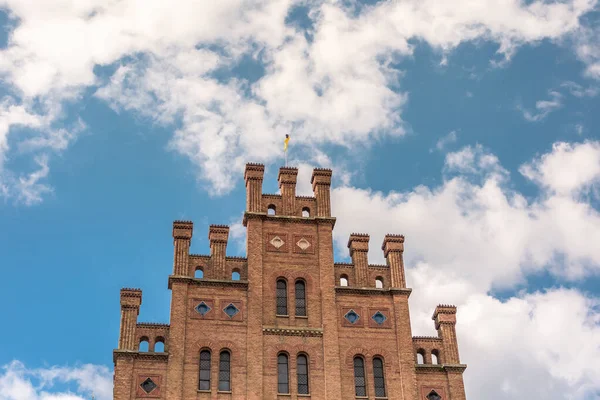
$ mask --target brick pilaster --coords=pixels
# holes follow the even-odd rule
[[[282,210],[280,215],[291,216],[296,214],[295,200],[296,198],[296,186],[298,170],[296,168],[282,167],[279,171],[278,179],[279,187],[281,191],[282,199]]]
[[[311,178],[311,182],[315,198],[316,198],[317,208],[316,217],[331,217],[331,207],[330,192],[332,172],[330,169],[315,168]]]

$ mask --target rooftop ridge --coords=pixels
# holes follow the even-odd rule
[[[226,256],[226,259],[233,260],[238,260],[247,261],[247,257],[239,256]]]
[[[219,224],[212,224],[208,227],[213,228],[229,228],[229,225]]]
[[[141,292],[143,291],[139,288],[133,288],[125,287],[120,289],[122,290],[120,291],[130,291]]]
[[[193,224],[193,221],[189,220],[174,220],[173,223],[178,223]]]
[[[296,196],[297,199],[305,199],[309,200],[314,199],[312,200],[317,199],[313,196]]]

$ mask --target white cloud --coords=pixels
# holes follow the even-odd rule
[[[165,5],[161,0],[87,1],[48,0],[40,4],[33,0],[2,0],[3,4],[19,22],[0,58],[0,73],[23,104],[39,98],[59,102],[66,96],[71,98],[90,85],[98,88],[98,94],[116,108],[142,112],[160,122],[178,126],[170,148],[188,157],[198,168],[198,175],[215,195],[229,191],[247,159],[271,163],[280,156],[280,136],[292,132],[298,146],[318,146],[329,143],[352,147],[367,145],[372,138],[403,133],[402,108],[408,97],[398,89],[402,73],[393,67],[394,60],[412,55],[411,39],[421,39],[446,54],[462,42],[482,39],[500,43],[499,54],[509,58],[522,43],[534,43],[544,39],[559,39],[580,29],[579,17],[593,9],[594,1],[584,0],[556,3],[537,1],[526,5],[517,0],[443,3],[432,1],[379,2],[375,6],[358,8],[356,16],[340,2],[307,2],[314,25],[310,30],[311,42],[294,28],[285,25],[285,18],[295,1],[267,1],[231,0],[208,3],[182,0]],[[211,74],[218,68],[228,70],[234,67],[243,54],[250,55],[267,69],[265,75],[255,83],[238,76],[228,82],[217,81]],[[95,76],[94,67],[115,64],[122,64],[107,83]]]
[[[557,110],[562,107],[562,96],[559,92],[555,91],[551,91],[549,92],[551,99],[549,100],[541,100],[536,102],[536,112],[532,112],[527,110],[521,109],[523,115],[526,120],[531,122],[535,122],[539,121],[543,119],[552,112]]]
[[[575,164],[577,159],[599,157],[594,150],[600,143],[556,144],[551,151],[528,164],[532,174],[526,174],[540,189],[540,196],[530,200],[512,190],[509,178],[496,157],[479,146],[468,147],[447,156],[445,170],[456,174],[446,178],[443,184],[435,188],[417,187],[405,193],[384,193],[352,187],[337,187],[332,190],[333,214],[337,217],[334,238],[337,250],[347,255],[347,237],[352,232],[359,231],[371,234],[370,262],[383,263],[380,242],[386,233],[401,233],[406,235],[405,261],[408,285],[413,288],[411,307],[413,335],[433,334],[432,311],[437,303],[453,303],[459,307],[457,328],[462,361],[469,364],[465,377],[468,398],[483,398],[497,400],[527,398],[535,390],[541,397],[551,399],[582,399],[600,389],[600,315],[598,298],[588,298],[575,290],[554,289],[539,293],[518,293],[502,302],[491,295],[495,289],[513,290],[540,271],[547,271],[558,278],[579,279],[600,273],[600,251],[596,248],[600,235],[600,214],[583,198],[566,195],[587,185],[595,179],[588,175],[582,176]],[[570,174],[573,184],[565,185],[567,178],[555,181],[548,166],[560,160],[565,164],[565,176]],[[474,173],[481,175],[478,183],[471,179]],[[580,170],[589,169],[584,162]]]
[[[0,368],[0,400],[88,400],[93,394],[97,400],[107,400],[112,399],[112,374],[107,367],[88,364],[74,367],[56,367],[33,369],[26,368],[24,364],[18,361],[14,361]],[[68,389],[55,389],[56,384],[67,385]]]
[[[589,189],[600,182],[600,142],[588,142],[577,144],[559,142],[554,144],[552,153],[545,154],[528,164],[523,165],[520,170],[523,175],[550,191],[559,195],[576,195]]]

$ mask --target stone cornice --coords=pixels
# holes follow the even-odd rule
[[[309,328],[285,327],[267,327],[263,329],[263,334],[268,335],[298,336],[307,337],[322,337],[323,333],[323,329]]]
[[[248,285],[247,281],[218,280],[216,279],[200,279],[184,276],[170,275],[168,281],[168,288],[171,289],[173,282],[179,282],[196,285],[196,286],[217,287],[232,287],[244,289],[247,289]]]
[[[369,263],[368,268],[373,269],[389,269],[389,267],[388,265],[380,264],[370,264]]]
[[[351,263],[334,263],[334,267],[345,268],[354,268],[354,265]]]
[[[417,374],[440,373],[440,372],[453,373],[463,373],[466,369],[468,365],[462,364],[415,364],[415,367]]]
[[[158,362],[162,362],[167,363],[168,359],[168,353],[164,352],[160,353],[150,352],[141,352],[128,350],[124,350],[114,349],[113,352],[113,362],[115,365],[118,359],[127,359],[148,360]]]
[[[161,328],[159,329],[169,328],[170,326],[170,324],[166,323],[160,323],[142,322],[138,322],[136,325],[136,327],[145,328]]]
[[[405,295],[403,296],[409,297],[413,289],[407,288],[391,288],[387,289],[369,288],[347,287],[343,286],[335,286],[336,295],[365,295],[363,296],[379,295],[388,296],[396,294]]]
[[[442,342],[442,339],[438,337],[432,336],[412,336],[413,342]]]
[[[305,217],[293,216],[271,215],[264,213],[251,212],[245,211],[243,219],[243,226],[247,226],[247,221],[252,218],[266,220],[276,220],[289,222],[293,223],[308,224],[330,224],[332,228],[335,226],[336,218],[334,217]]]

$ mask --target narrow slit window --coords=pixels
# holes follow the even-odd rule
[[[373,371],[374,379],[375,397],[385,397],[386,395],[385,383],[384,370],[384,366],[383,361],[380,357],[373,358]]]
[[[219,382],[218,391],[231,391],[231,383],[230,362],[231,354],[227,351],[223,351],[220,353],[219,368]]]
[[[298,280],[295,284],[295,316],[306,316],[307,314],[306,305],[305,284],[303,280]]]
[[[355,388],[355,392],[356,396],[367,396],[366,387],[365,370],[364,361],[362,357],[354,357],[354,368]]]
[[[286,394],[289,393],[289,385],[288,362],[288,356],[282,353],[278,355],[278,393]]]
[[[287,308],[287,283],[283,280],[278,280],[276,286],[276,304],[277,308],[276,315],[288,315]]]
[[[210,389],[211,362],[211,353],[207,350],[203,350],[200,354],[200,363],[199,384],[198,389],[204,391],[209,391]]]
[[[298,394],[309,394],[309,390],[308,367],[308,359],[306,355],[300,354],[297,358],[297,374],[298,390]]]

